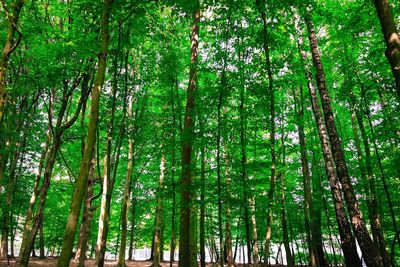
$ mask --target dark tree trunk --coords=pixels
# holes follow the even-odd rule
[[[361,267],[361,262],[358,255],[356,247],[356,243],[351,231],[351,227],[344,209],[344,203],[342,198],[342,194],[340,190],[340,184],[335,174],[333,158],[329,144],[329,141],[322,115],[321,109],[318,102],[316,91],[313,84],[311,72],[306,69],[306,78],[311,99],[312,107],[317,127],[319,137],[323,153],[326,173],[330,186],[332,197],[334,204],[335,212],[339,230],[339,234],[341,239],[341,246],[344,253],[345,261],[347,266]]]
[[[11,8],[7,8],[6,16],[8,19],[8,27],[6,41],[1,55],[0,62],[0,122],[2,121],[4,113],[4,109],[8,98],[6,88],[6,75],[8,68],[9,59],[12,53],[20,43],[22,35],[17,28],[21,10],[26,1],[24,0],[16,0],[10,3]],[[4,258],[4,251],[0,251],[0,257]],[[17,40],[15,37],[16,33],[18,35]],[[11,14],[7,13],[11,10]]]
[[[269,84],[268,91],[270,95],[270,142],[271,164],[270,186],[268,191],[267,218],[266,236],[265,243],[264,254],[265,252],[264,265],[267,264],[269,256],[270,242],[272,231],[272,222],[273,216],[272,212],[275,187],[276,164],[275,145],[275,101],[274,90],[271,61],[270,56],[270,49],[267,19],[266,9],[264,0],[255,0],[260,13],[262,19],[263,25],[263,47],[265,55],[266,61],[266,66]]]
[[[184,122],[184,128],[182,134],[182,171],[180,183],[181,206],[180,209],[180,229],[179,252],[179,267],[194,267],[190,248],[192,241],[195,237],[191,235],[191,201],[191,192],[193,169],[193,151],[192,153],[194,133],[193,132],[195,112],[195,94],[197,90],[197,66],[198,62],[200,10],[200,4],[198,0],[195,0],[193,8],[193,20],[191,34],[191,53],[190,62],[189,85],[187,91],[187,98]]]
[[[312,204],[311,180],[310,173],[308,165],[308,159],[306,143],[305,135],[304,130],[304,121],[303,98],[303,87],[300,87],[300,93],[298,97],[294,92],[295,102],[295,109],[297,120],[297,126],[298,130],[299,140],[301,159],[303,182],[304,192],[304,215],[307,244],[308,248],[309,256],[309,263],[311,267],[321,266],[319,262],[319,258],[317,256],[317,250],[315,238],[315,228],[313,224],[313,212],[314,212]]]
[[[348,211],[350,215],[354,232],[360,247],[363,254],[363,257],[368,266],[383,266],[383,262],[379,252],[379,248],[375,246],[368,232],[359,207],[348,171],[342,146],[336,127],[334,120],[333,111],[331,106],[330,99],[326,85],[325,76],[318,48],[317,39],[311,17],[311,13],[308,13],[305,18],[308,32],[310,45],[313,61],[316,71],[316,77],[318,89],[321,97],[321,101],[328,135],[330,140],[333,157],[336,167],[337,175],[340,181],[346,202]]]
[[[400,100],[400,37],[399,37],[388,0],[373,0],[379,18],[387,49],[385,54],[390,64],[395,81],[398,97]]]

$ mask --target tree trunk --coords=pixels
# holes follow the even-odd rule
[[[8,68],[9,59],[12,53],[20,43],[22,36],[17,27],[21,10],[26,0],[15,0],[10,4],[11,8],[6,8],[6,16],[8,19],[8,27],[6,41],[3,48],[2,54],[0,60],[0,123],[2,120],[4,115],[4,111],[8,96],[7,97],[6,84],[6,76]],[[18,37],[15,41],[15,35],[18,34]],[[5,255],[0,255],[2,257]],[[9,13],[11,10],[11,14]]]
[[[223,92],[224,88],[220,88],[219,91],[218,101],[217,108],[217,151],[216,159],[217,163],[217,180],[218,214],[218,222],[219,244],[219,251],[221,256],[223,253],[224,245],[223,241],[222,212],[222,199],[221,176],[221,112],[223,96]],[[219,262],[220,267],[224,267],[224,258],[222,255]],[[222,75],[224,76],[224,69]]]
[[[138,104],[134,114],[133,111],[133,103],[134,99],[132,95],[129,100],[128,109],[128,119],[129,123],[128,130],[129,137],[128,144],[128,163],[126,172],[124,192],[122,207],[121,212],[121,244],[119,249],[118,262],[118,267],[126,266],[125,259],[126,244],[127,234],[127,226],[129,210],[129,200],[131,195],[132,189],[132,182],[134,182],[134,186],[136,186],[136,181],[132,181],[132,174],[135,161],[134,157],[135,151],[135,141],[134,139],[136,135],[138,127],[137,128],[138,119],[139,105]],[[130,233],[129,260],[132,260],[133,228],[134,217],[132,220],[132,227]],[[139,76],[135,71],[135,67],[133,67],[132,72],[133,77]],[[140,85],[135,85],[135,93],[138,93],[140,89]],[[126,58],[125,68],[128,69],[128,52]],[[126,91],[125,94],[127,94],[127,80],[125,80]],[[139,59],[136,67],[139,68],[140,64],[140,59]],[[124,110],[126,110],[126,104],[124,104]],[[134,214],[132,211],[132,217]],[[124,77],[127,79],[127,76]],[[136,203],[132,204],[135,205]]]
[[[289,267],[293,267],[294,265],[294,259],[290,249],[289,239],[288,232],[286,217],[285,203],[284,182],[284,177],[285,175],[283,171],[279,176],[281,185],[281,214],[282,230],[284,247],[285,247],[287,266]]]
[[[21,148],[25,146],[24,144],[26,140],[21,142],[17,141],[13,146],[13,151],[9,166],[9,171],[7,184],[5,196],[5,205],[3,208],[2,206],[3,214],[1,230],[2,233],[0,254],[4,259],[8,259],[8,250],[9,244],[8,240],[12,229],[11,228],[12,211],[13,205],[13,200],[15,192],[16,178],[16,174],[18,162],[20,158],[21,152]]]
[[[191,57],[190,62],[189,85],[187,91],[187,98],[184,122],[184,127],[182,135],[182,173],[180,183],[181,206],[180,209],[180,229],[179,252],[179,267],[194,267],[190,247],[193,237],[190,230],[192,216],[191,215],[191,192],[193,169],[192,151],[194,134],[193,132],[195,112],[195,97],[194,95],[197,90],[197,72],[198,56],[199,34],[200,12],[200,4],[198,0],[196,0],[194,4],[192,29],[191,34]]]
[[[390,261],[388,253],[386,249],[386,243],[382,232],[381,225],[381,221],[380,216],[378,212],[378,205],[376,191],[375,179],[373,173],[372,165],[369,142],[364,126],[363,122],[358,110],[354,110],[352,117],[352,125],[354,137],[355,144],[357,152],[361,175],[363,180],[364,188],[366,196],[366,200],[368,209],[368,216],[370,221],[373,239],[375,246],[379,247],[382,258],[385,266],[390,266]],[[364,159],[362,154],[360,140],[355,120],[357,117],[358,124],[363,142],[364,146],[365,156],[365,166],[364,163]],[[365,174],[367,169],[367,175]],[[349,93],[352,95],[352,92]]]
[[[76,182],[76,186],[71,200],[71,204],[60,257],[57,263],[57,267],[68,267],[72,253],[74,239],[78,221],[89,173],[89,167],[96,138],[96,133],[99,111],[99,105],[102,87],[104,83],[106,67],[106,60],[108,51],[109,37],[109,18],[110,18],[113,0],[104,0],[104,8],[101,20],[101,49],[98,55],[98,66],[96,80],[92,92],[92,101],[85,150],[81,163],[79,176]]]
[[[137,180],[133,181],[133,186],[131,194],[131,218],[131,224],[129,242],[129,247],[128,260],[133,260],[133,253],[134,247],[133,249],[134,233],[135,225],[136,219],[135,221],[136,213],[136,200],[135,193],[136,185],[136,181]]]
[[[272,231],[272,218],[273,220],[272,211],[275,187],[276,162],[275,147],[275,102],[273,80],[270,53],[268,27],[264,0],[255,0],[260,13],[262,19],[263,25],[263,47],[265,55],[266,61],[266,66],[269,84],[268,91],[270,95],[270,142],[271,164],[270,186],[268,191],[267,212],[267,220],[266,235],[264,253],[265,253],[264,264],[265,266],[267,264],[269,256],[270,242]]]
[[[86,254],[88,249],[88,243],[90,236],[90,230],[93,213],[92,200],[93,202],[93,187],[96,181],[95,174],[95,153],[93,153],[93,157],[90,164],[90,168],[88,182],[86,191],[85,196],[84,208],[82,218],[80,232],[79,236],[78,247],[75,256],[75,260],[78,260],[78,267],[85,267]]]
[[[282,115],[281,120],[281,140],[282,160],[281,169],[279,176],[280,184],[280,188],[281,192],[280,193],[281,215],[281,219],[283,239],[285,250],[287,266],[290,267],[294,267],[295,264],[293,255],[290,248],[290,242],[287,223],[285,203],[285,179],[284,181],[285,175],[286,155],[285,142],[284,144],[285,138],[285,134],[284,127],[282,121],[284,119],[284,115]],[[281,109],[284,110],[284,108]]]
[[[377,11],[387,48],[385,55],[388,59],[395,81],[398,98],[400,98],[400,40],[393,17],[388,0],[373,0],[375,6]]]
[[[361,267],[361,262],[358,255],[354,238],[352,234],[350,224],[347,218],[340,189],[340,185],[335,173],[332,155],[329,144],[329,141],[322,115],[321,109],[319,105],[317,95],[312,80],[312,75],[310,71],[306,69],[306,78],[311,99],[312,107],[315,119],[317,125],[318,133],[323,153],[326,174],[329,182],[332,196],[334,203],[335,212],[339,230],[339,234],[341,239],[341,246],[344,254],[345,260],[347,266]],[[304,54],[301,50],[301,54],[304,55]]]
[[[231,178],[229,166],[229,158],[227,150],[225,153],[225,185],[226,189],[225,194],[226,203],[225,216],[226,223],[225,224],[225,239],[227,259],[227,267],[231,267],[235,266],[235,264],[232,250],[232,246],[231,213],[231,209],[229,204],[232,198],[230,189],[231,185]]]
[[[106,144],[104,160],[104,172],[102,181],[103,185],[102,187],[103,191],[101,202],[101,206],[99,221],[97,240],[96,253],[96,263],[99,267],[104,265],[105,256],[107,239],[108,235],[110,215],[110,211],[111,201],[114,185],[114,180],[111,173],[112,169],[112,151],[114,128],[115,115],[117,96],[117,84],[116,86],[118,67],[118,53],[114,55],[113,66],[113,84],[111,90],[111,107],[109,107],[110,117],[108,122]],[[117,50],[119,50],[120,42],[118,42],[118,46]]]
[[[248,179],[247,166],[246,143],[246,131],[245,108],[245,91],[244,84],[241,85],[239,113],[240,111],[240,135],[241,157],[241,180],[243,195],[242,202],[243,200],[244,213],[244,217],[246,237],[247,252],[248,260],[248,264],[251,264],[251,247],[250,224],[249,208],[248,197]],[[244,81],[243,76],[244,76],[243,69],[241,71],[242,81]]]
[[[172,135],[171,163],[171,173],[172,195],[172,207],[171,226],[171,230],[170,253],[170,267],[172,267],[175,260],[176,235],[176,222],[175,218],[176,210],[176,183],[175,179],[176,165],[176,158],[175,154],[176,142],[176,132],[175,130],[177,126],[176,119],[176,115],[175,96],[177,89],[176,83],[177,85],[176,79],[174,79],[171,89],[172,116],[172,128],[174,129]],[[180,105],[180,103],[177,104]]]
[[[161,160],[160,165],[160,169],[159,186],[157,194],[157,201],[156,199],[157,204],[156,209],[156,224],[154,234],[154,242],[153,261],[152,266],[155,267],[160,267],[161,257],[162,259],[161,252],[162,254],[161,247],[161,231],[163,216],[163,194],[164,188],[165,166],[165,161],[166,161],[164,152],[162,152]],[[163,150],[163,146],[162,144],[161,150]]]
[[[74,91],[81,81],[80,77],[73,82],[72,88],[68,88],[68,82],[64,80],[64,86],[61,106],[58,112],[57,122],[55,126],[51,126],[51,123],[53,115],[53,107],[55,91],[53,91],[50,99],[49,120],[49,124],[53,129],[53,131],[48,131],[53,135],[52,142],[46,157],[46,164],[45,171],[43,175],[43,181],[38,191],[33,193],[27,212],[27,217],[25,223],[25,228],[23,234],[19,256],[18,266],[23,267],[28,266],[30,252],[31,252],[37,233],[42,222],[47,195],[50,185],[53,170],[58,152],[61,145],[62,139],[64,132],[74,124],[78,117],[83,104],[87,99],[87,88],[82,87],[81,96],[74,115],[68,120],[65,117],[69,99],[71,98]],[[32,210],[39,197],[39,201],[35,216],[32,221]],[[37,175],[35,180],[39,183],[40,177]],[[49,143],[51,138],[46,138]],[[63,124],[62,124],[64,120],[67,121]]]
[[[307,243],[309,255],[309,263],[311,267],[322,266],[319,264],[319,260],[317,256],[317,251],[314,233],[313,218],[313,213],[311,185],[311,179],[308,164],[308,159],[306,143],[305,135],[304,130],[304,120],[303,97],[303,88],[301,85],[300,90],[300,95],[298,96],[294,92],[295,104],[295,111],[297,119],[297,125],[299,140],[301,158],[302,174],[303,178],[304,198],[303,210],[304,214],[305,226]]]
[[[134,143],[132,139],[133,138],[129,138],[128,151],[128,164],[126,172],[126,177],[125,181],[123,201],[122,205],[121,214],[121,243],[119,251],[118,262],[118,267],[126,266],[125,259],[126,242],[127,230],[127,224],[129,205],[129,199],[131,192],[131,186],[133,166]],[[132,104],[130,101],[128,112],[128,118],[132,119]]]
[[[383,169],[381,157],[380,153],[378,149],[378,145],[376,139],[374,131],[374,128],[371,119],[369,106],[367,105],[365,97],[364,98],[364,109],[370,129],[375,153],[378,164],[381,179],[384,191],[387,199],[391,217],[393,228],[394,226],[395,236],[395,240],[397,240],[399,247],[400,245],[400,233],[398,228],[397,225],[393,203],[389,190],[388,185],[386,181],[386,177]],[[360,81],[360,84],[362,91],[363,96],[365,96],[365,89],[361,83]]]
[[[367,266],[383,266],[382,258],[380,255],[379,250],[374,244],[369,234],[362,216],[355,194],[348,171],[342,146],[339,138],[334,120],[330,99],[326,85],[325,76],[318,48],[317,40],[310,12],[305,18],[313,61],[316,71],[316,77],[318,89],[320,94],[326,127],[331,144],[333,157],[336,165],[337,175],[340,181],[346,202],[348,211],[350,215],[353,228]]]
[[[61,136],[58,134],[56,134],[52,145],[50,149],[48,160],[46,164],[47,165],[45,171],[42,184],[39,190],[38,196],[40,196],[36,214],[33,220],[32,226],[29,225],[29,229],[25,229],[25,232],[21,243],[21,247],[19,257],[19,267],[27,267],[28,265],[30,253],[32,250],[35,239],[39,229],[42,222],[46,200],[52,174],[53,168],[55,163],[56,157],[59,147],[61,143]],[[25,225],[27,225],[28,219],[27,217]]]
[[[192,267],[193,266],[197,267],[197,251],[198,253],[197,246],[197,238],[198,210],[198,206],[195,202],[197,198],[197,194],[196,189],[195,187],[192,191],[191,213],[190,228],[190,238],[191,236],[190,243],[190,266]]]
[[[200,260],[200,265],[201,267],[205,267],[206,265],[206,261],[205,263],[206,258],[205,247],[206,246],[205,239],[205,214],[206,204],[205,200],[206,188],[206,179],[205,175],[206,169],[206,162],[205,147],[204,142],[200,149],[201,171],[201,178],[200,182],[201,186],[200,191],[200,219],[199,228],[200,234],[199,232]],[[204,137],[204,123],[201,118],[199,120],[201,136],[203,139]]]

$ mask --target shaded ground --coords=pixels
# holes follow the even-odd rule
[[[57,259],[52,258],[42,259],[32,258],[29,263],[29,267],[52,267],[56,266]],[[148,261],[128,261],[126,262],[128,267],[149,267],[152,263]],[[8,261],[0,261],[0,267],[8,267],[6,266],[15,267],[16,265],[15,260],[11,260],[9,266],[7,262]],[[113,260],[109,260],[105,262],[105,266],[108,267],[113,267],[117,265],[117,261]],[[87,260],[85,266],[86,267],[95,267],[95,263],[94,260]],[[70,265],[70,267],[76,267],[77,263],[73,260]],[[164,267],[165,267],[169,266],[169,262],[165,262],[161,264]],[[238,267],[242,267],[245,265],[241,264],[237,264],[236,266]],[[218,266],[216,265],[207,264],[207,266],[211,267],[212,266]],[[176,263],[172,266],[176,267],[179,265]],[[284,266],[282,265],[271,265],[276,267],[280,266]]]

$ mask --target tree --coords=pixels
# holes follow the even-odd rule
[[[195,103],[195,94],[197,90],[197,74],[199,35],[200,11],[200,4],[197,0],[193,5],[193,21],[191,33],[191,53],[190,62],[189,85],[187,91],[187,97],[183,131],[182,134],[182,173],[180,183],[180,192],[181,198],[180,217],[179,262],[179,266],[192,266],[192,254],[190,249],[191,241],[195,237],[191,235],[190,229],[192,216],[191,215],[191,206],[193,200],[191,196],[191,188],[193,168],[192,151],[193,134]]]
[[[99,107],[101,92],[104,83],[106,67],[106,63],[109,41],[109,23],[113,1],[114,0],[104,0],[104,8],[101,20],[101,49],[98,55],[98,64],[95,83],[92,92],[90,118],[87,135],[84,154],[81,163],[79,175],[76,183],[76,187],[72,198],[70,210],[66,227],[60,258],[57,263],[57,267],[68,266],[71,258],[74,239],[84,194],[89,174],[89,168],[95,142],[95,137],[99,113]]]

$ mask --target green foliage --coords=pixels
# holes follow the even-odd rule
[[[112,113],[112,92],[116,89],[116,102],[111,154],[114,168],[118,141],[122,137],[121,152],[112,199],[108,252],[115,253],[119,245],[121,207],[128,157],[128,140],[133,138],[135,146],[132,198],[135,206],[134,218],[129,215],[129,230],[134,220],[134,244],[136,248],[151,247],[153,237],[161,154],[165,152],[166,160],[164,203],[164,234],[165,250],[170,247],[173,194],[179,199],[181,136],[190,61],[190,23],[195,1],[166,1],[116,1],[110,27],[111,39],[106,78],[101,100],[97,142],[94,195],[99,193],[104,172],[103,160]],[[257,222],[259,249],[264,246],[271,160],[270,133],[270,95],[265,54],[263,50],[263,25],[255,1],[210,1],[202,2],[202,19],[200,29],[200,54],[198,88],[196,94],[194,183],[191,191],[197,192],[196,203],[206,205],[206,247],[214,246],[210,240],[217,239],[218,196],[216,163],[217,131],[221,131],[221,161],[223,212],[229,207],[232,212],[230,220],[234,244],[245,245],[244,209],[243,192],[255,198],[254,216]],[[80,1],[38,0],[27,2],[21,14],[19,29],[23,35],[21,44],[12,56],[7,79],[10,100],[5,119],[9,128],[1,133],[0,149],[6,170],[1,186],[5,187],[10,179],[15,179],[16,185],[12,195],[12,219],[10,225],[19,240],[47,132],[53,133],[64,90],[73,88],[74,81],[80,81],[68,99],[65,120],[72,117],[78,105],[82,90],[82,73],[90,72],[89,89],[93,86],[95,64],[97,60],[101,1]],[[371,147],[372,164],[384,234],[391,254],[400,262],[400,245],[393,241],[395,234],[381,177],[383,172],[396,212],[400,202],[399,105],[389,64],[385,58],[385,47],[380,26],[372,3],[361,1],[310,1],[313,8],[313,17],[337,125],[352,179],[364,214],[368,212],[366,201],[369,197],[364,190],[351,125],[352,105],[359,107]],[[333,237],[337,260],[342,261],[337,240],[338,233],[329,187],[326,180],[322,154],[304,75],[304,65],[296,43],[302,38],[304,50],[309,50],[305,31],[303,1],[267,1],[267,32],[275,91],[277,173],[285,173],[285,203],[281,205],[278,181],[275,192],[272,243],[282,244],[280,211],[285,208],[292,243],[296,247],[295,258],[307,260],[303,206],[304,194],[298,133],[298,123],[294,108],[295,99],[293,93],[299,94],[302,86],[304,97],[304,121],[308,159],[312,176],[314,209],[321,211],[323,243],[328,247]],[[61,244],[70,202],[82,155],[81,150],[90,110],[90,97],[85,111],[63,135],[47,199],[43,224],[46,249],[57,251]],[[248,184],[244,187],[242,166],[240,100],[242,92],[244,97],[244,132]],[[94,250],[101,197],[92,202],[94,209],[88,250]],[[206,155],[206,198],[200,202],[200,152],[204,147]],[[0,45],[6,42],[6,24],[4,10],[0,9]],[[11,178],[10,171],[14,151],[19,151],[17,174]],[[123,107],[131,98],[135,119],[128,119]],[[221,123],[218,124],[217,104],[221,93]],[[179,204],[176,208],[175,231],[179,228]],[[6,190],[1,190],[1,204],[6,202]],[[400,9],[397,5],[393,10],[397,16]],[[398,211],[395,219],[400,222]],[[51,108],[53,116],[49,123]],[[227,220],[224,214],[223,226]]]

